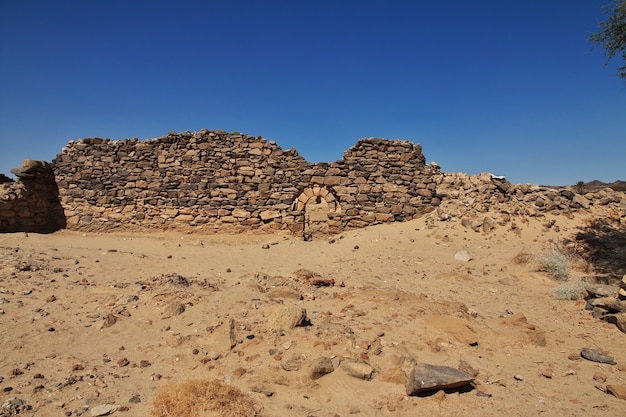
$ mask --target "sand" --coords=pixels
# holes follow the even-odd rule
[[[116,404],[114,415],[150,416],[157,393],[166,386],[192,380],[218,380],[238,388],[255,403],[261,416],[559,416],[626,415],[626,401],[603,392],[607,384],[626,386],[626,336],[613,325],[592,317],[582,301],[556,300],[551,290],[561,284],[537,268],[537,264],[522,254],[539,255],[553,243],[574,236],[589,219],[582,214],[572,218],[550,215],[530,218],[515,231],[500,226],[490,234],[477,233],[453,222],[427,223],[426,218],[356,230],[307,242],[290,235],[202,235],[172,232],[103,234],[63,231],[51,234],[0,234],[0,404],[16,396],[29,406],[24,416],[92,415],[98,405]],[[477,380],[467,389],[409,398],[405,391],[406,377],[416,363],[450,366],[471,373]],[[274,312],[288,306],[305,309],[311,325],[279,330],[271,327]],[[586,346],[613,356],[618,365],[602,364],[574,357]],[[313,380],[310,367],[321,357],[330,359],[337,370]],[[372,372],[362,378],[351,376],[342,365],[354,361]],[[318,278],[335,286],[311,286],[306,271],[319,274]],[[583,266],[573,272],[575,278],[594,274]],[[233,324],[234,347],[226,346],[231,319]],[[455,260],[456,252],[466,249],[470,261]],[[554,219],[552,228],[543,227]]]

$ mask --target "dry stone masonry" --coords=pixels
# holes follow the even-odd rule
[[[52,168],[48,163],[41,161],[24,160],[22,168],[13,169],[12,173],[17,176],[18,182],[0,174],[0,232],[15,232],[19,231],[32,232],[52,232],[65,227],[65,216],[58,197],[59,193]]]
[[[439,168],[426,164],[420,146],[407,141],[390,141],[379,139],[362,139],[338,161],[331,163],[309,163],[293,149],[283,150],[273,141],[238,133],[202,130],[198,132],[171,133],[164,137],[142,141],[134,139],[118,141],[95,138],[73,141],[54,159],[53,164],[69,228],[85,230],[109,230],[117,228],[190,228],[207,232],[272,231],[285,231],[302,234],[337,233],[343,230],[380,223],[408,220],[432,210],[440,202],[435,195],[434,174]]]
[[[13,171],[18,177],[17,183],[1,175],[0,194],[0,231],[52,231],[64,227],[75,230],[100,231],[143,229],[171,229],[209,233],[268,232],[281,231],[307,237],[335,233],[376,224],[409,220],[429,213],[429,221],[458,221],[465,227],[487,233],[502,225],[516,229],[524,218],[548,213],[565,214],[601,207],[614,211],[619,219],[626,217],[626,201],[622,194],[609,189],[581,195],[568,188],[560,189],[524,184],[512,184],[504,178],[485,173],[477,175],[443,172],[435,162],[427,164],[420,145],[400,140],[362,139],[344,153],[343,159],[330,163],[312,163],[299,156],[295,149],[282,150],[275,142],[243,134],[204,130],[197,132],[172,132],[161,138],[144,140],[132,139],[116,141],[99,138],[82,139],[70,142],[50,164],[39,161],[25,161],[24,167]]]

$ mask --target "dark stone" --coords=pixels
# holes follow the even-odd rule
[[[613,365],[617,363],[614,358],[610,356],[589,348],[583,348],[581,351],[581,356],[586,359],[595,362],[602,363],[611,364]]]

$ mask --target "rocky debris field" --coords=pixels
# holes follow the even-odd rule
[[[63,231],[47,235],[16,233],[0,236],[0,416],[78,416],[125,415],[140,416],[193,415],[193,403],[215,410],[205,415],[296,416],[404,416],[408,415],[469,416],[555,416],[626,415],[626,334],[619,327],[621,257],[585,258],[591,240],[579,240],[598,217],[538,215],[517,222],[515,228],[499,227],[487,233],[436,214],[409,222],[374,227],[307,241],[286,235],[98,234]],[[573,262],[568,283],[579,283],[580,294],[560,300],[554,290],[565,284],[543,270],[537,259],[557,243],[584,251]],[[613,223],[613,238],[623,237],[623,226]]]

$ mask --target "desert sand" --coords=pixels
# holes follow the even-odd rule
[[[237,388],[254,403],[259,416],[601,416],[626,416],[626,401],[604,392],[607,385],[626,386],[626,335],[610,324],[593,317],[582,300],[557,300],[551,291],[561,283],[539,270],[531,255],[538,255],[555,243],[574,236],[593,217],[590,213],[567,217],[548,215],[530,218],[513,231],[503,226],[486,235],[452,222],[428,221],[428,216],[408,222],[375,226],[309,241],[290,235],[204,235],[175,232],[97,234],[62,231],[51,234],[0,233],[0,404],[18,397],[23,403],[21,416],[97,415],[98,406],[112,404],[112,415],[151,416],[157,392],[190,380],[218,380]],[[406,396],[406,376],[417,363],[450,366],[472,374],[476,381],[468,388],[419,396]],[[306,309],[307,326],[280,328],[276,314],[289,307]],[[616,365],[594,362],[577,357],[585,346],[615,357]],[[330,359],[334,371],[319,377],[310,370],[320,357]],[[593,264],[574,268],[573,277],[593,276]],[[454,259],[459,250],[466,250],[471,260]],[[234,347],[227,342],[232,322]],[[218,409],[205,415],[221,415]]]

